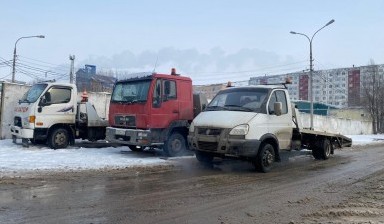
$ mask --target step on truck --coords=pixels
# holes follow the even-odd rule
[[[109,126],[106,130],[106,138],[109,142],[127,145],[133,151],[143,151],[145,147],[162,149],[166,156],[177,156],[184,155],[188,150],[187,137],[190,124],[195,116],[203,109],[207,103],[206,98],[200,94],[193,94],[192,79],[177,74],[173,68],[171,74],[143,73],[134,78],[122,79],[116,82],[112,92],[109,110]]]
[[[33,85],[24,95],[19,101],[15,109],[14,123],[11,127],[11,131],[13,142],[16,143],[17,139],[21,139],[23,146],[28,147],[30,143],[42,144],[46,144],[53,149],[66,148],[69,144],[73,145],[76,139],[86,139],[93,141],[105,139],[105,129],[108,124],[108,121],[99,117],[95,109],[91,103],[87,102],[87,96],[84,95],[82,100],[78,102],[78,94],[76,85],[64,83],[46,82],[41,82]]]
[[[348,147],[352,145],[352,139],[342,135],[316,131],[303,128],[299,121],[299,112],[291,102],[285,84],[281,85],[264,85],[240,87],[231,87],[220,91],[207,106],[205,110],[198,115],[193,121],[190,127],[188,138],[189,148],[195,151],[196,157],[198,161],[204,164],[211,164],[215,157],[230,157],[247,160],[253,163],[256,169],[262,172],[266,172],[270,171],[276,161],[280,161],[280,154],[281,150],[296,150],[305,149],[312,150],[312,154],[315,159],[326,160],[334,153],[334,149],[344,147]]]

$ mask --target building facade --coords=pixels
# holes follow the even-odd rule
[[[384,77],[384,64],[379,65],[372,65],[357,67],[341,68],[325,70],[313,71],[313,101],[331,105],[341,108],[362,106],[362,96],[364,83],[374,74],[380,77]],[[249,83],[251,85],[266,84],[280,83],[284,82],[286,78],[290,78],[292,80],[292,84],[287,86],[290,95],[292,100],[310,100],[310,75],[308,71],[304,72],[290,73],[287,74],[269,76],[255,77],[250,78]]]

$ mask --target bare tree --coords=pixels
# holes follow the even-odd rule
[[[370,64],[364,68],[362,79],[362,94],[363,104],[371,115],[373,123],[373,131],[375,134],[384,132],[384,125],[383,121],[384,117],[384,82],[383,75],[380,75],[378,65],[375,65],[374,61],[371,58]]]

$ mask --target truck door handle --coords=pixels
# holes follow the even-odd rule
[[[174,110],[171,112],[175,113],[179,113],[179,111],[178,110]]]

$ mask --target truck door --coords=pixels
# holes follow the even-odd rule
[[[36,114],[36,127],[45,128],[49,128],[52,124],[59,123],[75,123],[75,114],[76,108],[74,107],[76,99],[76,95],[71,87],[59,86],[52,86],[46,91],[40,99]]]
[[[281,90],[275,90],[270,96],[268,103],[268,108],[267,106],[269,117],[268,115],[268,120],[267,125],[270,133],[274,133],[277,138],[279,142],[280,149],[285,149],[289,148],[291,142],[292,132],[292,116],[291,107],[288,107],[288,104],[285,91]],[[282,102],[282,114],[278,117],[274,112],[274,102]]]
[[[157,79],[156,82],[153,95],[152,110],[152,120],[153,128],[167,128],[171,121],[179,119],[179,112],[177,96],[176,82],[175,80],[161,79]]]

